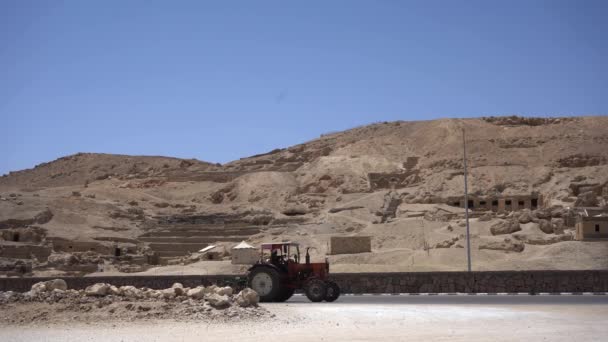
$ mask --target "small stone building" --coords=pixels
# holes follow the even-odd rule
[[[586,210],[579,214],[575,227],[575,240],[591,240],[608,239],[608,213],[603,213],[595,215],[591,214]]]
[[[337,254],[349,254],[371,252],[371,236],[332,236],[330,239],[330,254],[334,255]]]
[[[248,244],[244,241],[232,248],[231,252],[232,258],[232,264],[249,265],[255,264],[260,258],[260,253],[258,249]]]

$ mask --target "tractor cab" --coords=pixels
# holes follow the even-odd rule
[[[249,269],[248,278],[249,286],[257,292],[262,302],[282,302],[290,298],[296,290],[302,289],[310,300],[316,302],[324,300],[329,302],[337,299],[339,295],[339,288],[334,282],[328,281],[329,269],[329,263],[326,257],[324,262],[311,263],[310,251],[313,247],[306,248],[304,263],[301,259],[299,244],[294,242],[281,242],[279,243],[265,243],[261,244],[260,260]]]
[[[261,245],[260,262],[269,263],[278,266],[286,266],[290,263],[299,263],[300,257],[299,244],[292,242],[286,242],[282,243],[264,243]]]

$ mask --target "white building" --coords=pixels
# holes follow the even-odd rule
[[[250,265],[254,264],[259,260],[260,256],[258,249],[248,244],[244,241],[232,248],[231,252],[232,258],[232,264],[241,264]]]

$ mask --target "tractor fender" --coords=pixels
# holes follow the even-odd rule
[[[278,267],[275,265],[271,264],[267,263],[269,264],[255,264],[248,269],[248,272],[250,272],[254,270],[255,269],[262,267],[267,268],[271,268],[276,270],[277,272],[282,273],[282,270]]]

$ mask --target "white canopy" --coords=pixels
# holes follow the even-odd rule
[[[243,241],[236,246],[232,248],[235,249],[254,249],[256,248],[248,244],[244,241]]]
[[[204,253],[216,247],[215,245],[212,245],[208,246],[200,250],[199,249],[199,253]]]

